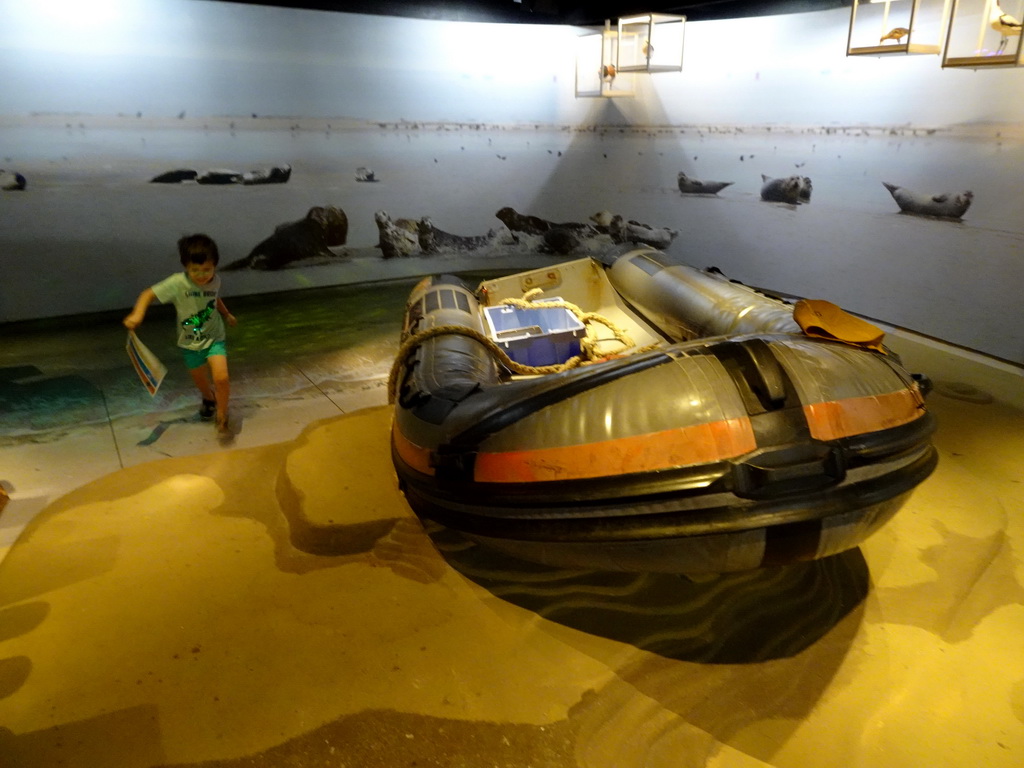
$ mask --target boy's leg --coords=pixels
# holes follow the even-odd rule
[[[204,400],[212,401],[216,398],[214,389],[211,385],[207,373],[207,366],[203,365],[195,368],[189,368],[189,372],[195,385],[199,390]]]
[[[228,416],[228,407],[230,396],[230,381],[226,355],[210,355],[207,360],[213,381],[213,387],[216,394],[217,425],[226,429]]]

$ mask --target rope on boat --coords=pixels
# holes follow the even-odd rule
[[[595,362],[606,358],[609,353],[599,353],[595,345],[606,342],[619,342],[623,344],[623,351],[632,349],[632,354],[638,354],[662,347],[664,343],[657,341],[638,348],[625,330],[617,326],[607,317],[595,312],[585,312],[576,305],[565,301],[531,301],[532,296],[544,291],[540,288],[534,288],[524,294],[522,299],[505,299],[497,303],[529,308],[548,307],[565,308],[574,314],[587,328],[587,336],[581,340],[581,347],[587,357],[587,362]],[[594,321],[606,326],[614,335],[610,338],[601,339],[590,336],[590,325]]]
[[[501,346],[487,336],[474,329],[459,325],[445,325],[432,327],[412,334],[401,344],[390,371],[388,381],[388,402],[393,404],[397,395],[395,388],[399,370],[412,350],[431,338],[450,334],[466,336],[482,344],[497,358],[500,363],[514,373],[522,375],[543,375],[573,369],[583,364],[597,361],[608,356],[597,351],[597,345],[604,342],[615,341],[624,345],[624,350],[636,346],[626,332],[598,313],[585,312],[576,305],[563,301],[531,301],[531,297],[543,291],[538,288],[525,293],[522,299],[505,299],[498,303],[523,308],[563,308],[573,313],[587,328],[587,335],[581,340],[581,354],[573,356],[563,363],[545,366],[528,366],[512,360]],[[591,336],[589,328],[594,321],[603,324],[615,335],[611,338],[599,339]]]
[[[625,330],[621,329],[605,316],[592,312],[584,312],[579,306],[563,300],[555,301],[547,300],[533,301],[532,297],[544,291],[540,288],[534,288],[524,294],[521,299],[508,298],[498,302],[499,305],[508,305],[525,309],[554,308],[563,308],[572,313],[587,329],[587,335],[581,341],[581,349],[588,360],[598,359],[603,356],[596,351],[597,344],[609,341],[616,341],[623,344],[623,349],[629,349],[636,346]],[[593,321],[602,324],[612,332],[614,338],[600,339],[590,336],[590,325]]]

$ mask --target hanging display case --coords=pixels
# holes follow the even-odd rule
[[[949,0],[853,0],[847,49],[847,56],[877,56],[920,54],[939,54],[942,49],[942,43]]]
[[[619,73],[616,64],[618,57],[618,31],[611,29],[609,22],[602,33],[586,35],[577,38],[576,73],[575,94],[577,98],[616,97],[630,97],[635,95],[634,75],[630,73]]]
[[[681,71],[685,25],[685,17],[652,13],[618,19],[618,43],[616,67],[618,72],[660,72]]]
[[[606,20],[604,32],[582,36],[577,39],[576,72],[576,98],[635,96],[635,74],[665,72],[678,72],[682,69],[685,16],[651,13],[619,19],[615,28]]]
[[[1024,0],[953,0],[945,42],[942,67],[984,68],[1021,66],[1022,50],[1021,21],[1024,17]]]

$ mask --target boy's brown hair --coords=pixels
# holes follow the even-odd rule
[[[186,266],[191,263],[201,264],[210,259],[216,266],[219,262],[219,253],[215,241],[207,235],[199,233],[180,238],[177,244],[181,265]]]

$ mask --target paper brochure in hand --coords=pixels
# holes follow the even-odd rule
[[[151,396],[155,395],[166,374],[167,369],[159,360],[141,341],[133,331],[129,331],[126,348],[130,359],[143,384]]]

